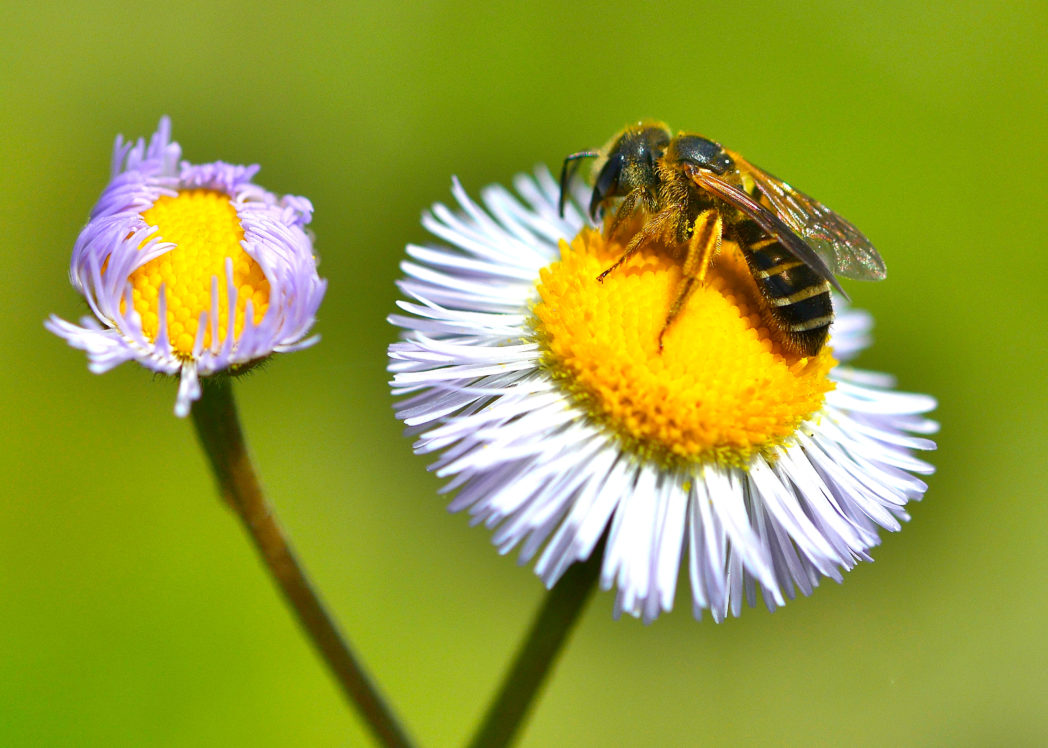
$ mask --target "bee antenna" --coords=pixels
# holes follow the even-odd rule
[[[565,205],[567,196],[567,184],[577,171],[580,160],[586,158],[593,158],[599,155],[598,151],[587,150],[574,153],[565,158],[562,167],[560,178],[559,215],[563,218]]]

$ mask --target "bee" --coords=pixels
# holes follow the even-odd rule
[[[784,349],[798,355],[814,356],[824,347],[833,318],[831,286],[847,298],[834,276],[860,280],[883,280],[885,264],[869,240],[849,222],[820,203],[715,142],[697,134],[681,132],[674,136],[664,122],[644,121],[618,132],[603,149],[580,151],[565,157],[560,178],[560,211],[563,216],[569,182],[581,159],[596,158],[591,172],[593,189],[588,212],[593,221],[616,202],[617,210],[605,227],[609,240],[637,213],[643,215],[643,225],[629,240],[621,257],[596,278],[600,282],[639,250],[650,245],[662,246],[681,262],[683,277],[658,338],[660,352],[666,331],[682,311],[691,291],[705,280],[707,271],[725,236],[739,246],[760,292],[762,317]]]

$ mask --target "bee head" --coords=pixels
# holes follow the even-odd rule
[[[670,132],[664,124],[644,122],[627,128],[613,140],[611,145],[605,149],[607,156],[602,165],[599,160],[595,166],[597,170],[589,210],[591,218],[596,220],[600,207],[608,199],[625,196],[637,189],[645,190],[653,195],[658,183],[657,164],[670,140]]]
[[[720,175],[724,174],[735,167],[734,160],[728,155],[720,144],[697,135],[679,135],[670,145],[666,152],[667,159],[674,163],[681,162],[686,162]]]

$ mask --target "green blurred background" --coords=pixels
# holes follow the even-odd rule
[[[595,597],[523,736],[522,745],[637,746],[712,743],[903,745],[1037,744],[1048,740],[1048,638],[1044,635],[1048,565],[1046,342],[1046,5],[1042,3],[688,3],[420,3],[405,11],[390,3],[16,3],[4,0],[0,28],[0,220],[3,256],[0,391],[0,745],[358,745],[369,739],[302,638],[234,519],[219,502],[189,423],[171,416],[175,389],[132,364],[100,377],[87,373],[85,357],[42,329],[47,313],[75,320],[83,305],[66,281],[70,249],[108,174],[113,137],[149,135],[166,112],[188,159],[262,163],[261,185],[310,197],[328,295],[319,317],[320,346],[282,359],[237,386],[248,436],[272,499],[307,565],[374,675],[424,746],[456,745],[470,733],[544,592],[533,573],[494,553],[487,533],[446,512],[424,460],[414,457],[392,414],[384,369],[399,263],[406,242],[426,241],[419,212],[434,201],[446,201],[452,173],[472,191],[604,140],[631,119],[653,117],[708,134],[829,203],[874,238],[891,268],[886,284],[847,286],[856,303],[877,315],[876,344],[859,363],[897,374],[902,388],[936,394],[943,426],[928,495],[902,533],[886,537],[875,561],[771,615],[761,607],[721,625],[693,621],[682,584],[677,609],[651,626],[611,618],[612,595]]]

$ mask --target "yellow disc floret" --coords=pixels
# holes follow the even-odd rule
[[[150,341],[155,340],[159,329],[158,306],[160,286],[165,288],[167,334],[175,354],[181,358],[191,358],[202,312],[207,314],[203,343],[205,349],[211,345],[212,277],[218,278],[217,328],[219,343],[226,339],[229,322],[229,302],[227,288],[226,258],[232,258],[233,278],[237,293],[234,321],[234,337],[243,331],[247,300],[252,302],[254,323],[260,323],[269,304],[270,287],[260,267],[241,247],[244,234],[235,209],[228,196],[215,190],[194,189],[181,191],[176,197],[162,196],[147,210],[141,214],[146,223],[158,229],[147,240],[158,239],[175,244],[175,248],[137,269],[130,277],[134,308],[141,316],[143,332]]]
[[[546,362],[552,372],[594,418],[616,432],[630,448],[660,460],[709,461],[744,466],[755,453],[768,454],[772,448],[787,441],[803,421],[817,413],[833,383],[827,376],[835,362],[828,347],[811,359],[783,352],[762,319],[759,292],[737,247],[725,241],[703,285],[697,285],[681,313],[666,332],[661,353],[657,341],[682,275],[678,263],[659,251],[638,252],[598,284],[596,277],[622,256],[622,245],[606,242],[599,232],[586,229],[569,245],[561,244],[561,259],[542,270],[539,285],[540,301],[535,305],[536,329],[546,351]]]

